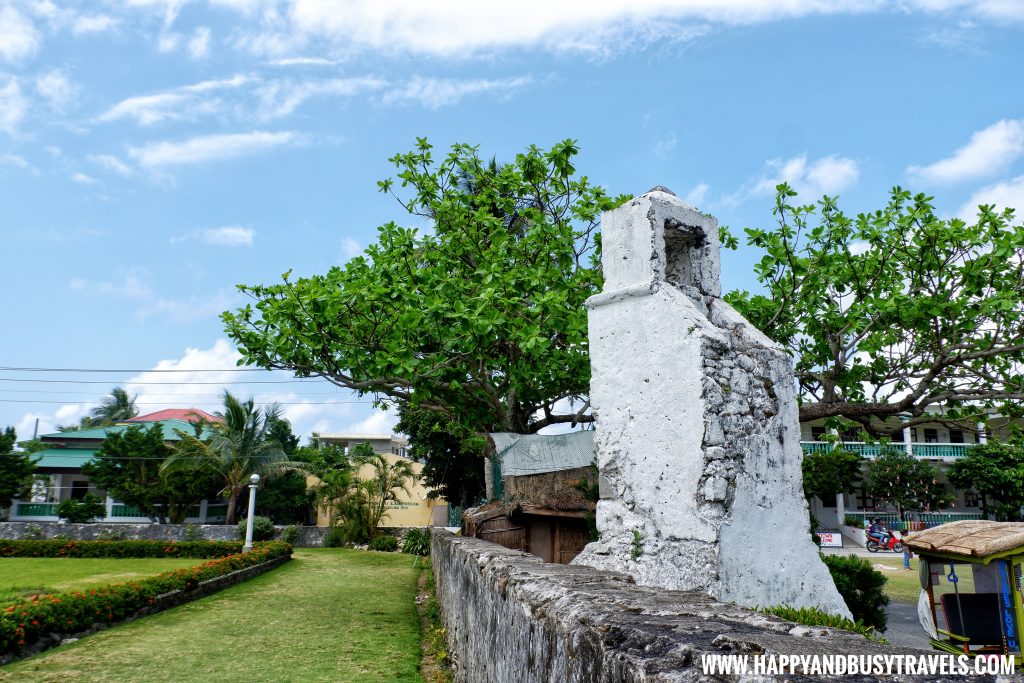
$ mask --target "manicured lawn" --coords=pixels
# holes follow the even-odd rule
[[[883,565],[891,569],[880,570],[888,579],[885,589],[886,594],[894,601],[917,603],[920,591],[919,570],[918,560],[915,556],[911,561],[912,571],[903,570],[902,559],[882,559],[868,558],[872,565]],[[970,592],[974,590],[973,576],[968,568],[964,567],[962,570],[958,569],[960,577],[959,587],[961,591]]]
[[[144,681],[148,682],[209,681],[343,681],[348,682],[423,681],[418,672],[420,657],[420,631],[415,605],[417,572],[409,555],[333,549],[297,549],[293,560],[274,571],[204,599],[84,638],[80,641],[1,668],[0,681]]]
[[[1,558],[0,563],[0,603],[39,593],[52,593],[89,588],[114,583],[119,583],[152,576],[177,569],[204,563],[203,559],[161,558],[108,559],[79,558]]]

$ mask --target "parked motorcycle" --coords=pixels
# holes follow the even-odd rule
[[[902,553],[903,549],[903,544],[901,539],[895,531],[890,530],[886,530],[884,537],[879,541],[873,538],[869,538],[866,543],[866,547],[870,552],[889,551],[897,553]]]

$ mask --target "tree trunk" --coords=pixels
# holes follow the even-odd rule
[[[229,496],[228,500],[226,516],[228,525],[232,525],[237,524],[236,511],[237,499],[240,492],[236,490],[232,490]]]

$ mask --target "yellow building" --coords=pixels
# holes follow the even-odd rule
[[[444,526],[447,520],[448,504],[442,499],[428,499],[429,489],[424,486],[421,476],[423,465],[406,457],[407,440],[394,435],[364,434],[324,434],[313,434],[314,441],[319,445],[336,445],[348,449],[367,442],[376,453],[383,454],[391,465],[400,459],[409,462],[417,478],[408,484],[408,492],[398,491],[398,500],[387,504],[385,514],[378,527],[411,527]],[[329,510],[320,509],[317,516],[317,526],[329,526]],[[364,465],[359,472],[360,479],[372,478],[372,466]]]

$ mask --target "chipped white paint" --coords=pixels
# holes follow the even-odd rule
[[[800,470],[799,426],[791,363],[786,353],[721,300],[718,223],[660,187],[601,217],[605,290],[588,301],[592,371],[591,400],[597,419],[597,450],[602,483],[596,518],[602,541],[589,545],[574,562],[631,574],[641,585],[704,591],[719,599],[749,606],[788,605],[818,607],[832,613],[850,616],[810,538]]]

